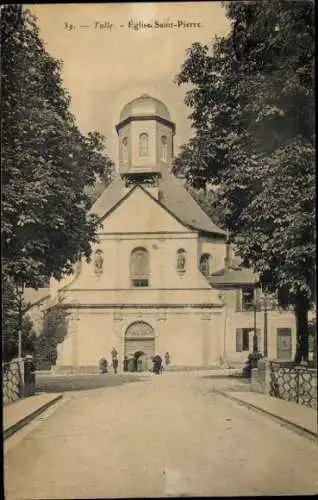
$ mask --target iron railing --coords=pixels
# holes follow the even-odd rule
[[[272,361],[270,364],[270,395],[285,400],[295,402],[301,405],[317,409],[317,370],[309,368],[305,366],[297,366],[291,362],[278,362]]]

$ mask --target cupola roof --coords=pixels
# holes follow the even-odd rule
[[[120,114],[120,123],[128,118],[142,116],[144,117],[149,116],[154,116],[162,118],[169,121],[171,120],[169,111],[166,105],[161,101],[146,94],[142,94],[142,95],[134,99],[125,105],[122,110]]]

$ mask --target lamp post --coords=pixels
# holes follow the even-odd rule
[[[267,358],[268,356],[268,317],[267,300],[265,296],[264,299],[264,358]]]
[[[276,309],[277,305],[277,300],[274,295],[270,294],[262,294],[262,299],[261,301],[262,309],[264,312],[264,358],[268,358],[268,312],[272,310],[273,308]]]
[[[23,316],[22,303],[22,299],[24,292],[24,281],[18,280],[16,282],[16,291],[18,298],[18,310],[19,314],[18,321],[18,358],[22,358],[22,324]]]
[[[254,325],[253,344],[253,353],[258,353],[258,347],[257,328],[257,298],[256,289],[256,285],[255,283],[254,292],[254,301],[253,305],[254,305],[253,309],[254,315]]]

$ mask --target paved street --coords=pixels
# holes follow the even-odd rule
[[[117,386],[65,393],[61,404],[6,452],[5,461],[6,499],[49,499],[127,497],[150,497],[170,495],[234,496],[268,494],[300,494],[317,492],[318,466],[316,443],[285,428],[270,418],[227,399],[212,391],[232,384],[234,390],[239,383],[235,380],[212,379],[197,373],[168,373],[161,376],[150,375],[143,380]]]

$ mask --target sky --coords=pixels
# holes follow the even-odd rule
[[[192,133],[188,116],[191,110],[184,105],[185,92],[189,87],[175,85],[174,79],[186,57],[186,50],[195,42],[211,44],[216,36],[226,35],[229,29],[229,24],[220,2],[199,2],[142,3],[66,4],[36,5],[28,6],[29,10],[36,15],[41,37],[45,43],[47,51],[54,57],[63,61],[62,75],[64,87],[69,91],[71,98],[71,109],[83,134],[96,130],[106,136],[106,151],[117,165],[118,155],[118,144],[115,126],[119,119],[120,112],[125,104],[141,94],[146,93],[163,101],[168,107],[172,121],[176,123],[175,149],[176,155],[181,145],[189,139]],[[150,23],[155,21],[163,24],[174,23],[180,27],[167,27],[134,29],[128,24]],[[200,23],[199,27],[186,25],[186,23]]]

